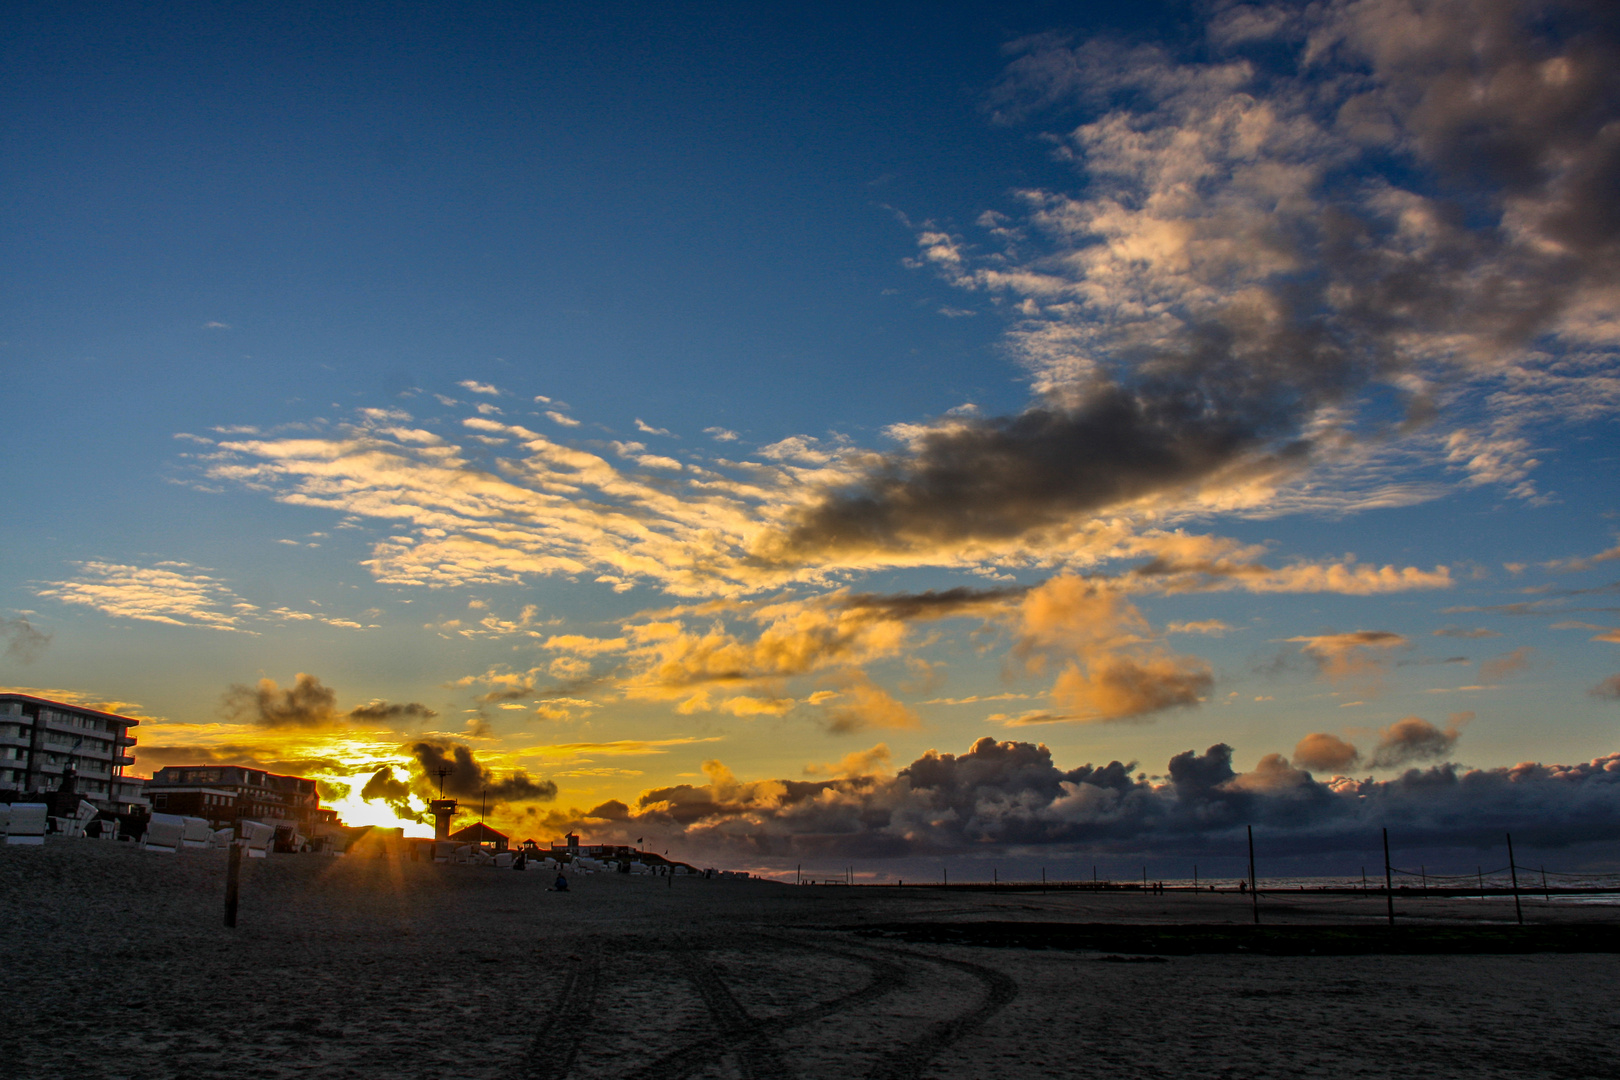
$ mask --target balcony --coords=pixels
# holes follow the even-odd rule
[[[119,745],[127,747],[133,746],[137,744],[136,737],[128,735],[121,735],[116,740]]]
[[[135,762],[135,757],[132,755],[120,755],[113,759],[114,763],[119,766],[132,766]]]

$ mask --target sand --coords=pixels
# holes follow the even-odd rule
[[[1612,1074],[1620,1027],[1620,955],[1302,956],[1204,955],[1149,958],[1108,953],[907,943],[850,929],[884,923],[980,921],[1247,924],[1248,900],[1235,895],[1108,896],[786,886],[754,881],[575,876],[570,894],[549,892],[550,875],[379,859],[283,856],[245,864],[238,928],[221,926],[226,853],[199,850],[166,857],[121,845],[60,839],[42,848],[0,847],[0,950],[8,974],[0,1036],[0,1078],[324,1077],[406,1078],[697,1077],[1067,1077],[1109,1072],[1135,1077],[1587,1077]],[[1268,897],[1261,913],[1269,923],[1377,923],[1383,900]],[[1403,922],[1512,921],[1512,901],[1400,900]],[[1615,909],[1535,901],[1525,902],[1529,921],[1612,925]]]

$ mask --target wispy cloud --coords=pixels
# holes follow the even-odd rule
[[[100,561],[78,562],[79,576],[69,580],[44,582],[34,590],[39,596],[52,598],[68,604],[89,607],[112,616],[177,626],[239,631],[255,608],[236,595],[223,581],[188,563],[168,561],[145,567]]]

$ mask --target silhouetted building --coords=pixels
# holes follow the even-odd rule
[[[495,852],[502,852],[508,850],[509,837],[480,822],[463,828],[449,835],[448,840],[463,844],[473,844],[485,847]]]
[[[71,788],[99,809],[121,814],[146,805],[140,778],[123,775],[125,768],[135,763],[129,748],[137,742],[127,731],[140,723],[137,719],[24,694],[0,692],[0,797],[15,802],[29,793],[57,792],[63,788],[64,775],[73,772]]]
[[[336,824],[337,811],[320,807],[316,780],[275,774],[242,766],[167,766],[158,770],[146,785],[146,794],[155,812],[208,819],[215,828],[234,826],[238,820],[256,820],[267,824],[295,826],[306,836],[315,836],[316,826]]]

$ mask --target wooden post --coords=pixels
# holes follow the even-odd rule
[[[1550,892],[1548,888],[1545,868],[1543,864],[1541,868],[1541,873],[1544,891],[1544,900],[1550,904]]]
[[[235,928],[237,920],[241,864],[242,860],[242,845],[238,842],[233,841],[229,849],[225,901],[224,922],[225,928]]]
[[[1516,911],[1517,923],[1523,925],[1522,907],[1516,873],[1516,867],[1511,840],[1511,834],[1507,833],[1507,840],[1508,851],[1510,859],[1510,872]]]
[[[1395,915],[1393,905],[1392,873],[1390,862],[1387,827],[1382,830],[1383,836],[1384,860],[1386,883],[1386,896],[1388,924],[1393,927],[1395,920]]]
[[[1195,863],[1193,869],[1194,870],[1193,879],[1194,888],[1195,894],[1199,890],[1198,877],[1198,871],[1197,866]]]
[[[1046,868],[1042,867],[1041,872],[1042,892],[1044,892],[1046,888],[1046,880],[1045,869]]]
[[[1477,865],[1476,870],[1481,900],[1485,899],[1485,888],[1483,884],[1482,867]]]
[[[1148,886],[1145,865],[1142,870],[1142,878],[1144,895],[1146,893]]]
[[[1258,907],[1258,894],[1252,831],[1252,826],[1248,826],[1249,867],[1250,889],[1252,901],[1253,921],[1257,926],[1260,922]]]

